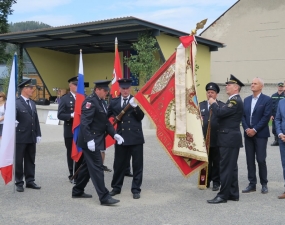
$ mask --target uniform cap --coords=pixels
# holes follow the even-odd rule
[[[216,83],[212,82],[208,83],[205,87],[206,91],[211,90],[216,91],[214,92],[218,93],[220,92],[220,88],[219,87]]]
[[[132,83],[132,79],[126,78],[121,78],[123,79],[119,79],[118,82],[120,87],[123,88],[129,88],[130,87]]]
[[[70,78],[68,81],[68,83],[73,83],[71,84],[77,85],[78,81],[78,76],[77,76]]]
[[[228,84],[237,84],[241,87],[245,85],[233,75],[231,73],[230,78],[230,80],[225,83]]]
[[[278,85],[279,87],[283,87],[284,85],[284,83],[283,82],[279,82]]]
[[[102,88],[107,91],[111,90],[110,89],[108,85],[109,85],[111,81],[109,80],[99,80],[94,82],[96,88]]]
[[[19,88],[30,87],[34,87],[34,85],[32,83],[32,79],[27,79],[29,80],[24,81],[18,85]]]

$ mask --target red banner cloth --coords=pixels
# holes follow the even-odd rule
[[[175,59],[176,53],[174,53],[142,88],[135,96],[140,105],[156,126],[157,129],[156,134],[159,141],[170,157],[175,164],[184,176],[187,177],[194,173],[198,169],[200,169],[205,166],[205,162],[197,160],[174,155],[172,151],[174,143],[174,136],[175,132],[171,124],[167,124],[166,116],[169,116],[169,108],[175,101],[175,87],[174,83],[175,79],[175,68],[174,70],[175,63]]]

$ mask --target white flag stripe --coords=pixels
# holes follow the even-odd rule
[[[10,80],[8,90],[6,105],[6,108],[4,118],[4,122],[2,136],[2,141],[0,149],[0,168],[2,168],[13,164],[13,160],[15,143],[15,116],[16,118],[15,100],[16,96],[15,95],[16,92],[15,87],[15,56],[14,58],[11,71]]]

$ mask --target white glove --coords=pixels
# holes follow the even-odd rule
[[[16,120],[15,123],[15,127],[17,127],[19,122]]]
[[[89,141],[88,140],[87,145],[89,150],[93,152],[95,151],[95,141],[93,140]]]
[[[41,141],[41,137],[39,135],[37,138],[36,136],[37,142],[35,143],[39,144]]]
[[[137,104],[134,100],[134,97],[130,99],[129,103],[132,107],[136,108],[134,107],[137,107]]]
[[[71,113],[71,118],[74,118],[74,113],[75,112]]]
[[[124,141],[123,137],[118,134],[115,134],[114,137],[115,140],[117,141],[118,145],[121,145]]]

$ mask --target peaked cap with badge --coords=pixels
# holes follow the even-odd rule
[[[108,91],[110,90],[109,85],[111,81],[109,80],[99,80],[94,82],[95,86],[95,88],[102,88],[107,91]]]
[[[76,77],[73,77],[69,79],[68,78],[68,83],[71,83],[77,86],[78,82],[78,76],[74,76]]]
[[[17,86],[20,88],[29,87],[33,87],[36,86],[32,84],[32,79],[27,79],[29,80],[24,81]]]
[[[279,82],[278,85],[278,87],[283,87],[284,85],[284,83],[283,82]]]
[[[123,88],[129,88],[130,87],[132,83],[132,79],[126,78],[121,78],[123,79],[119,79],[118,82],[120,87]]]
[[[225,83],[228,84],[236,84],[240,86],[240,87],[245,86],[242,82],[233,75],[231,73],[230,78],[230,80]]]
[[[208,83],[205,87],[206,91],[211,90],[216,91],[214,92],[218,93],[220,92],[220,88],[219,87],[216,83],[212,82]]]

